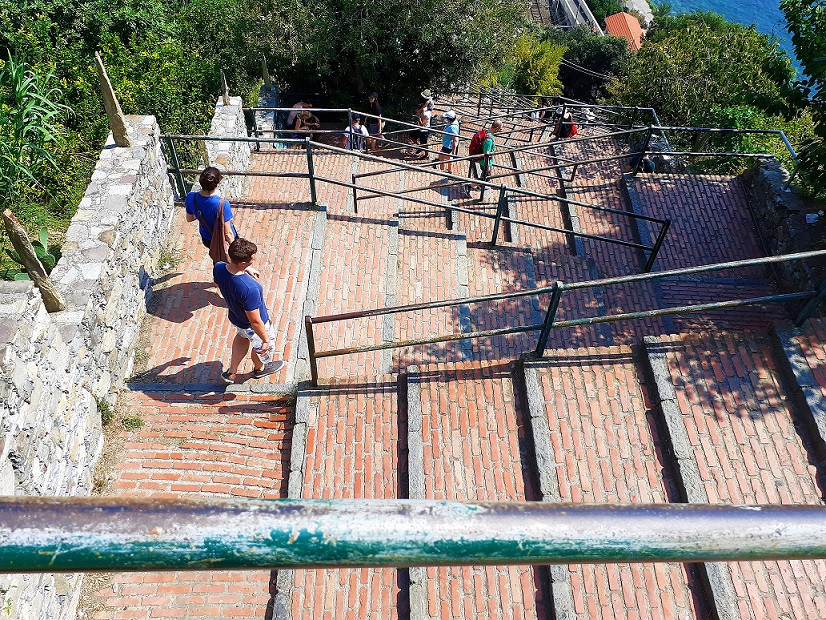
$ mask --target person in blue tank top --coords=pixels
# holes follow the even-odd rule
[[[201,188],[199,192],[189,192],[185,200],[186,222],[198,221],[200,234],[204,245],[209,248],[212,238],[212,233],[220,204],[221,198],[217,191],[218,185],[223,178],[222,174],[217,168],[210,166],[204,169],[199,178]],[[238,236],[232,221],[233,215],[229,201],[224,200],[224,232],[228,245]]]
[[[275,333],[263,297],[263,288],[258,279],[258,271],[251,267],[257,248],[256,244],[243,238],[236,238],[228,247],[229,263],[221,262],[216,263],[213,269],[214,280],[227,304],[229,320],[236,329],[236,333],[233,339],[229,368],[221,374],[221,380],[228,385],[234,383],[239,366],[252,345],[253,378],[261,378],[274,373],[284,366],[284,361],[272,361],[272,350],[275,340]]]

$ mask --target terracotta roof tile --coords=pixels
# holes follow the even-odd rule
[[[633,50],[640,50],[643,31],[637,18],[625,12],[621,12],[605,18],[606,30],[609,34],[625,38],[629,41],[629,47]]]

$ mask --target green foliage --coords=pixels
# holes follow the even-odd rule
[[[134,430],[138,430],[144,426],[144,422],[139,415],[127,415],[122,418],[122,424],[125,430],[130,431]]]
[[[47,167],[54,167],[55,161],[47,147],[61,139],[60,116],[68,112],[68,108],[56,102],[62,96],[59,90],[50,86],[53,74],[49,73],[42,77],[33,72],[29,66],[10,57],[7,62],[0,61],[0,210],[8,207],[19,194],[23,184],[38,183],[40,171]]]
[[[103,426],[107,426],[114,420],[115,412],[109,404],[105,399],[99,399],[95,398],[97,409],[101,417],[101,422]]]
[[[596,35],[584,26],[565,31],[554,27],[545,32],[546,39],[557,45],[567,47],[562,59],[568,62],[561,65],[559,71],[559,78],[563,85],[563,95],[567,97],[588,103],[595,103],[606,96],[608,81],[600,75],[619,76],[626,71],[631,55],[626,40],[620,37]]]
[[[596,20],[604,27],[606,17],[617,13],[623,12],[625,9],[623,3],[618,0],[585,0]]]
[[[626,74],[611,83],[608,87],[610,101],[617,104],[655,107],[663,123],[683,125],[693,123],[703,125],[708,123],[712,107],[752,106],[769,114],[792,114],[799,100],[791,87],[794,72],[788,57],[778,46],[775,39],[757,32],[754,28],[732,23],[713,13],[697,12],[658,19],[647,35],[646,42],[634,56]]]
[[[267,42],[268,58],[274,58],[279,78],[298,88],[319,87],[337,103],[359,101],[371,90],[378,91],[387,110],[407,109],[411,100],[425,87],[440,91],[473,80],[486,73],[490,66],[506,57],[526,23],[527,6],[524,0],[421,0],[287,0],[277,5],[278,14],[262,13],[261,23],[266,29],[260,35]]]
[[[801,179],[806,187],[814,194],[826,195],[826,33],[826,5],[822,2],[815,2],[799,0],[781,0],[780,4],[786,15],[788,25],[797,56],[803,66],[805,75],[799,86],[808,98],[814,124],[813,135],[804,142],[799,154]]]
[[[31,243],[37,257],[43,266],[47,274],[50,273],[61,256],[60,248],[56,246],[49,246],[48,241],[48,230],[44,226],[39,233],[39,239]],[[3,279],[10,279],[19,280],[28,279],[28,275],[23,271],[19,273],[22,270],[13,270]],[[6,253],[16,264],[23,265],[23,262],[19,254],[14,250],[6,248]]]
[[[553,44],[549,41],[542,41],[530,35],[523,35],[516,42],[505,63],[493,79],[485,80],[489,84],[499,84],[520,93],[541,96],[551,96],[560,94],[562,90],[562,85],[558,78],[561,57],[566,48]]]

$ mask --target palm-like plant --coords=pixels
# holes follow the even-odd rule
[[[43,166],[55,166],[54,159],[47,149],[48,145],[55,142],[60,138],[62,130],[59,120],[60,116],[70,111],[68,107],[57,102],[61,95],[59,89],[49,86],[54,74],[39,78],[26,63],[19,63],[11,56],[7,62],[0,62],[0,205],[11,201],[24,183],[38,184],[37,173]]]

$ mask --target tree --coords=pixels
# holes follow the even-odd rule
[[[826,194],[826,33],[826,5],[822,2],[816,2],[801,0],[781,0],[780,4],[786,15],[797,57],[804,68],[804,79],[798,84],[808,99],[814,123],[814,137],[805,142],[799,154],[799,165],[804,182],[810,184],[815,193]]]
[[[604,29],[605,23],[605,17],[622,12],[625,10],[622,2],[618,0],[585,0],[588,6],[596,19]]]
[[[631,52],[625,39],[609,35],[600,37],[583,26],[566,31],[555,28],[548,29],[545,34],[545,38],[555,44],[566,47],[559,73],[559,79],[563,85],[563,96],[588,103],[595,103],[607,95],[607,87],[611,77],[621,75],[626,71]]]
[[[791,86],[794,72],[788,57],[771,37],[758,33],[754,28],[728,22],[721,16],[711,13],[699,12],[658,19],[649,31],[643,46],[634,56],[627,73],[608,86],[610,102],[619,104],[655,107],[663,122],[682,125],[707,123],[712,106],[729,107],[743,105],[753,106],[770,114],[793,114],[799,102]]]

